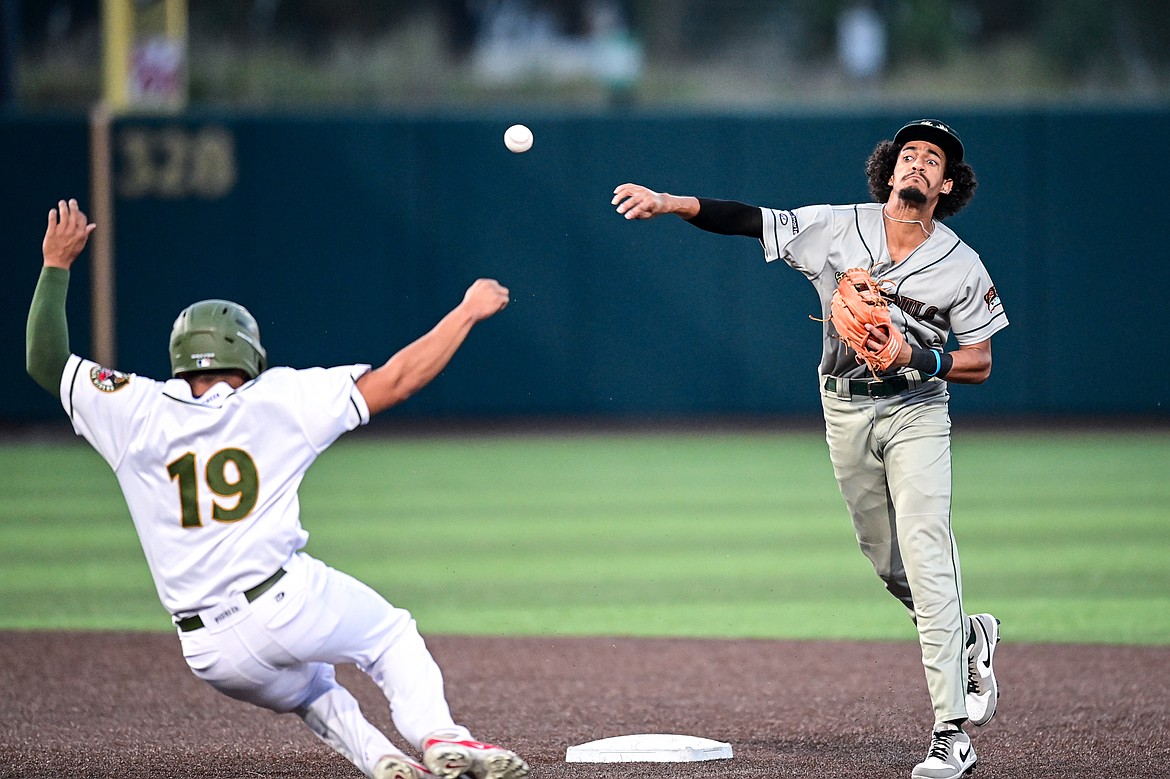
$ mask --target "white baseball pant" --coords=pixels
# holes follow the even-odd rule
[[[381,688],[389,704],[394,726],[417,749],[428,736],[440,734],[455,739],[471,738],[467,729],[454,723],[444,693],[441,672],[422,639],[410,612],[393,606],[366,584],[301,552],[285,564],[286,575],[251,604],[239,599],[242,608],[222,623],[179,634],[185,660],[195,675],[225,695],[281,713],[296,712],[314,733],[371,777],[376,760],[387,754],[404,754],[364,717],[354,696],[335,680],[334,663],[353,663]]]

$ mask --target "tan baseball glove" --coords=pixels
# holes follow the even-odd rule
[[[857,360],[866,364],[874,375],[891,367],[906,342],[898,327],[892,323],[888,303],[882,296],[876,282],[864,269],[854,268],[846,271],[840,280],[831,300],[831,320],[840,338],[857,353]],[[866,325],[883,334],[888,339],[880,346],[871,341],[871,332]]]

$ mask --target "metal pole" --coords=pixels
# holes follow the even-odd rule
[[[104,101],[99,101],[90,112],[91,202],[92,220],[97,226],[90,240],[92,269],[91,276],[91,344],[93,359],[100,364],[109,367],[116,367],[116,324],[114,250],[114,208],[111,139],[111,112]]]
[[[133,40],[134,16],[133,0],[102,0],[103,62],[104,99],[113,110],[124,109],[129,104],[130,96],[129,92],[130,56]]]

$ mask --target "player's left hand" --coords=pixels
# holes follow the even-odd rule
[[[866,364],[874,376],[896,365],[907,364],[896,362],[900,358],[905,361],[910,351],[901,333],[892,321],[888,301],[883,297],[876,281],[863,268],[850,268],[843,273],[830,302],[830,318],[837,335],[856,352],[858,361]]]
[[[882,353],[891,340],[903,342],[892,349],[895,355],[890,367],[906,367],[909,363],[911,352],[910,348],[904,348],[904,338],[896,327],[892,326],[888,329],[875,326],[867,323],[865,327],[869,335],[865,342],[865,350],[875,354]]]
[[[84,248],[90,236],[97,224],[89,223],[86,214],[82,212],[76,199],[60,200],[56,209],[50,209],[48,216],[48,223],[42,246],[44,262],[44,266],[69,269],[74,261]]]

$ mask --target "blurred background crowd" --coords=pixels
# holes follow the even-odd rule
[[[577,108],[664,107],[745,109],[951,101],[968,104],[1092,102],[1165,103],[1170,94],[1170,15],[1163,0],[429,0],[189,0],[185,58],[186,99],[193,105],[257,108],[352,107],[418,110],[489,104],[556,104]],[[58,110],[87,106],[102,95],[102,0],[0,0],[0,100],[7,110]],[[142,14],[164,0],[132,0]]]

